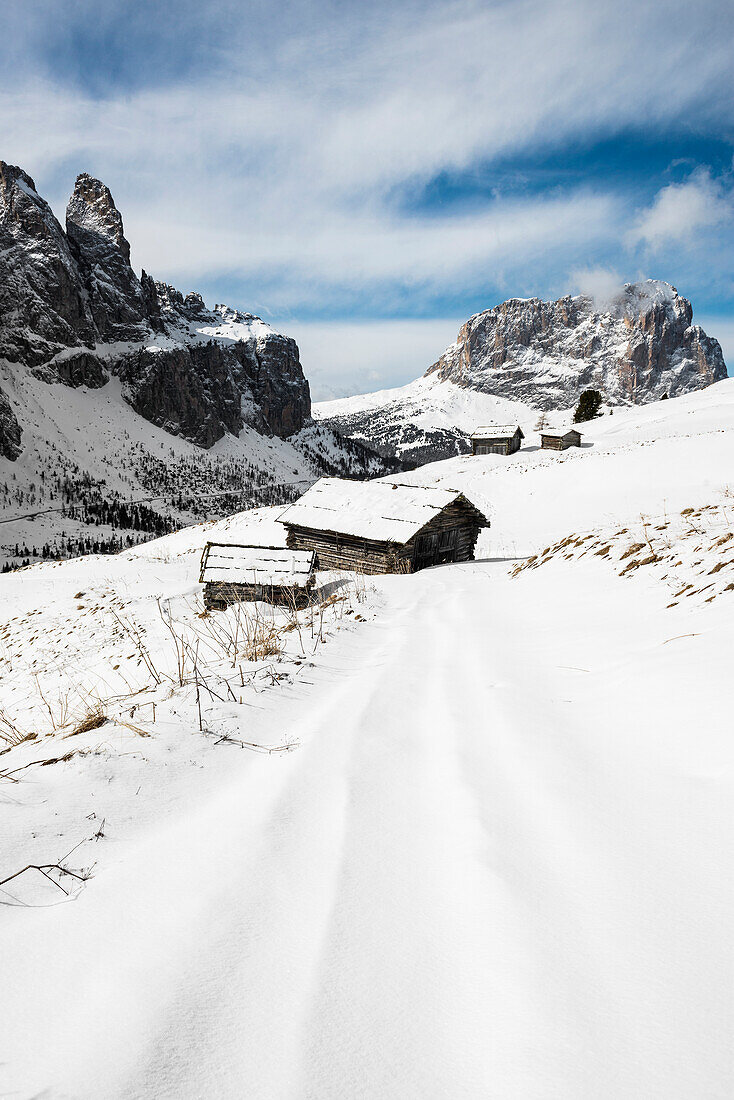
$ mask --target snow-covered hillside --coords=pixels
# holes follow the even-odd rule
[[[450,381],[443,381],[435,374],[422,377],[403,387],[313,404],[313,417],[325,426],[334,426],[347,437],[366,444],[385,456],[395,455],[406,464],[420,464],[467,452],[470,448],[469,439],[472,431],[482,424],[515,421],[527,429],[537,422],[538,412],[525,404],[459,387]]]
[[[26,372],[10,372],[0,367],[0,376],[17,404],[24,409],[23,451],[15,461],[0,456],[0,567],[48,557],[67,557],[86,552],[111,552],[200,519],[219,516],[244,507],[294,499],[325,472],[358,477],[383,473],[385,464],[356,444],[341,438],[326,426],[309,423],[287,439],[264,435],[252,427],[243,427],[236,436],[227,434],[206,450],[145,420],[124,401],[120,379],[112,378],[104,387],[92,389],[45,382]]]
[[[320,604],[298,616],[252,604],[201,618],[198,557],[207,537],[272,545],[284,539],[274,508],[186,529],[115,556],[43,564],[0,577],[0,733],[8,746],[0,761],[0,919],[3,944],[3,1090],[10,1095],[91,1098],[302,1097],[488,1097],[524,1100],[725,1097],[731,1092],[730,1036],[733,1022],[734,770],[730,691],[734,606],[734,380],[682,398],[616,411],[585,426],[584,447],[557,455],[528,446],[513,456],[460,456],[399,477],[458,488],[492,517],[472,563],[369,579],[323,576]]]
[[[603,308],[584,296],[566,297],[552,303],[536,299],[512,299],[474,316],[463,325],[456,340],[419,380],[401,388],[318,404],[313,412],[321,421],[356,439],[370,442],[384,453],[417,463],[440,459],[468,450],[468,436],[478,423],[515,421],[534,424],[539,410],[568,416],[585,388],[598,388],[609,405],[641,404],[702,389],[726,377],[726,368],[719,343],[694,324],[691,303],[665,282],[651,280],[627,286]]]

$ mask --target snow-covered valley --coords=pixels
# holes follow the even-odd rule
[[[678,399],[622,409],[584,426],[584,447],[559,454],[540,451],[532,434],[514,456],[460,456],[398,477],[459,489],[491,517],[472,563],[442,566],[406,576],[321,576],[322,601],[297,616],[256,604],[202,616],[199,556],[207,538],[282,545],[277,507],[196,526],[113,556],[44,563],[0,577],[0,783],[3,974],[2,1092],[20,1098],[227,1097],[496,1097],[503,1100],[729,1097],[733,1085],[728,1043],[734,1018],[734,951],[731,940],[734,779],[730,687],[734,617],[734,380]]]

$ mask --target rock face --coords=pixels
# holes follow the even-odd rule
[[[608,403],[642,403],[699,389],[728,376],[719,343],[692,322],[692,305],[667,283],[652,280],[627,286],[602,310],[589,297],[565,297],[553,302],[531,299],[513,299],[474,316],[461,328],[457,340],[426,373],[477,391],[519,401],[544,410],[574,406],[584,388],[600,389]]]
[[[608,404],[643,403],[700,389],[728,376],[719,343],[692,322],[692,305],[667,283],[650,281],[625,286],[619,295],[602,310],[587,297],[566,297],[554,302],[513,299],[473,317],[461,327],[457,340],[421,378],[400,389],[323,403],[314,410],[318,420],[338,432],[411,465],[448,458],[470,450],[470,432],[480,424],[535,422],[538,410],[574,409],[583,389],[598,388]]]
[[[143,290],[130,265],[130,246],[124,235],[122,220],[107,186],[85,173],[77,177],[74,191],[66,210],[66,233],[84,284],[97,333],[105,340],[132,340],[144,338],[146,328],[150,320]]]
[[[33,180],[19,168],[0,162],[0,356],[34,367],[47,363],[58,352],[66,348],[93,343],[95,336],[94,326],[70,243],[47,203],[37,194]]]
[[[18,457],[21,451],[21,428],[6,395],[0,389],[0,455],[13,461]]]
[[[122,379],[124,397],[141,416],[169,431],[207,448],[228,432],[236,435],[246,424],[267,435],[290,437],[310,422],[310,395],[295,342],[273,331],[258,318],[220,305],[209,311],[198,294],[184,295],[143,272],[139,280],[130,264],[130,246],[124,234],[122,218],[106,185],[86,173],[78,177],[66,213],[66,232],[37,192],[33,180],[19,168],[0,162],[0,357],[46,381],[75,386],[102,387],[114,373]],[[0,399],[0,448],[5,457],[14,457],[20,444],[20,426],[5,398]]]

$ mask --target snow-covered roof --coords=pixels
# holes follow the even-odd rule
[[[472,438],[495,438],[512,437],[519,428],[518,424],[490,424],[477,428],[472,434]]]
[[[582,434],[576,426],[570,426],[572,427],[556,428],[546,428],[540,429],[540,435],[556,438],[561,438],[572,432],[575,432],[580,435]]]
[[[247,584],[279,585],[305,588],[313,572],[315,555],[313,551],[297,551],[284,548],[276,548],[217,543],[208,543],[202,557],[201,582],[214,581]]]
[[[281,522],[316,530],[322,530],[380,541],[390,541],[403,544],[424,527],[436,515],[463,495],[460,491],[441,487],[405,484],[391,480],[379,480],[359,482],[333,478],[322,478],[279,517]]]

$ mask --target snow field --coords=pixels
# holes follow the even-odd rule
[[[250,666],[241,705],[222,686],[240,677],[225,657],[209,658],[211,688],[200,733],[192,683],[175,684],[175,661],[156,600],[168,601],[181,632],[201,630],[196,609],[198,553],[207,537],[276,545],[277,511],[263,510],[180,532],[118,556],[45,565],[0,578],[4,630],[0,706],[41,722],[34,673],[50,691],[75,674],[98,690],[122,655],[145,687],[136,713],[67,740],[57,734],[25,742],[0,756],[0,802],[0,870],[60,858],[79,841],[66,866],[93,873],[71,901],[35,879],[3,904],[3,1087],[10,1096],[68,1098],[334,1098],[552,1100],[729,1098],[733,1087],[729,1040],[734,1022],[733,853],[734,757],[731,741],[731,654],[734,641],[730,491],[734,468],[734,390],[725,382],[701,394],[604,418],[588,426],[585,450],[452,459],[400,478],[459,489],[493,516],[474,563],[370,580],[352,603],[330,603],[326,645],[306,629],[283,632],[284,652]],[[165,685],[151,685],[139,649],[124,631],[115,634],[110,608],[142,625],[149,653],[166,669]],[[51,765],[24,765],[72,745],[85,751]],[[267,747],[298,746],[275,754],[247,752],[237,739]]]

